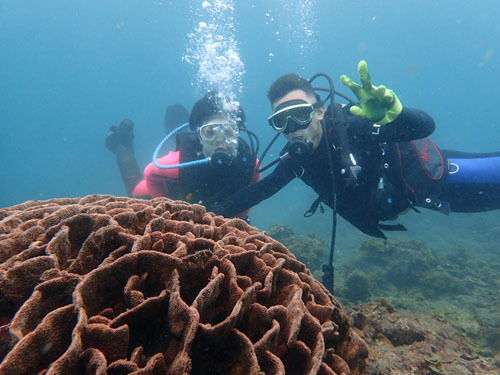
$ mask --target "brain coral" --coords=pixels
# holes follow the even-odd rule
[[[0,374],[233,374],[359,374],[365,366],[367,351],[366,343],[351,329],[346,315],[337,301],[283,245],[238,219],[228,219],[206,212],[204,207],[166,199],[143,200],[94,195],[81,198],[32,201],[0,210]]]

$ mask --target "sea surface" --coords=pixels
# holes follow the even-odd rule
[[[271,111],[266,92],[271,83],[282,74],[294,72],[307,77],[319,72],[330,74],[337,90],[353,96],[340,82],[339,75],[346,74],[358,82],[357,63],[366,59],[374,85],[385,84],[396,92],[404,106],[422,109],[435,119],[437,128],[432,138],[441,148],[475,152],[500,151],[500,29],[497,0],[466,1],[462,0],[373,1],[347,0],[217,0],[209,1],[109,0],[105,1],[31,0],[1,0],[0,8],[0,208],[31,200],[99,194],[125,195],[115,157],[104,146],[104,140],[110,126],[127,117],[135,123],[135,152],[141,168],[150,162],[154,148],[164,136],[163,117],[167,105],[178,103],[190,108],[205,90],[221,84],[245,109],[249,127],[259,135],[262,150],[273,135],[266,120]],[[500,212],[444,216],[433,212],[411,213],[400,219],[409,232],[390,234],[391,238],[419,239],[443,255],[464,246],[479,258],[499,256]],[[273,223],[288,225],[298,234],[313,233],[328,243],[330,235],[331,211],[308,218],[302,216],[317,196],[301,181],[295,181],[280,192],[251,210],[251,223],[264,231]],[[340,219],[337,232],[336,258],[345,259],[367,237]],[[274,156],[284,143],[281,139],[271,151]]]

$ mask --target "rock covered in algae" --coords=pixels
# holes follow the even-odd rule
[[[434,299],[447,295],[455,296],[469,292],[459,277],[454,276],[444,259],[440,256],[438,252],[427,246],[424,241],[402,238],[386,241],[380,241],[370,240],[364,241],[345,263],[341,269],[344,274],[345,290],[341,290],[341,296],[353,302],[367,302],[371,294],[378,296],[403,292],[407,293],[411,292],[420,294],[429,299]],[[368,280],[360,282],[367,286],[356,287],[360,281],[359,273]],[[350,283],[351,279],[356,283]]]
[[[322,374],[360,374],[364,369],[368,352],[366,344],[350,327],[348,318],[339,303],[282,244],[238,219],[228,219],[206,212],[204,207],[162,198],[150,201],[94,195],[82,198],[33,201],[0,210],[0,374]]]
[[[378,298],[372,303],[354,306],[351,315],[354,329],[358,329],[370,346],[370,357],[367,365],[366,372],[371,375],[396,375],[419,374],[448,375],[491,375],[500,373],[500,353],[496,356],[483,356],[477,352],[477,346],[472,344],[464,332],[453,327],[449,323],[426,312],[398,312],[386,299]]]

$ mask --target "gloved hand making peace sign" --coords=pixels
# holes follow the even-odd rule
[[[340,77],[343,84],[352,90],[360,102],[359,106],[353,106],[349,109],[352,114],[381,125],[384,125],[393,121],[401,112],[403,107],[396,95],[392,90],[388,89],[383,85],[377,87],[372,85],[371,80],[366,61],[361,60],[358,65],[358,70],[362,86],[357,84],[344,74]]]

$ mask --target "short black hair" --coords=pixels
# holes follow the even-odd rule
[[[242,128],[246,127],[246,118],[243,110],[239,104],[236,105],[235,110],[229,111],[229,112],[223,108],[223,100],[216,90],[209,90],[204,97],[197,101],[192,108],[189,120],[189,125],[191,130],[194,131],[216,114],[221,114],[229,116],[236,121],[239,127]]]
[[[296,90],[302,90],[308,95],[316,97],[313,88],[311,84],[307,79],[300,76],[294,73],[291,73],[284,75],[274,81],[268,91],[268,97],[272,105],[276,100],[281,98],[290,92]]]

